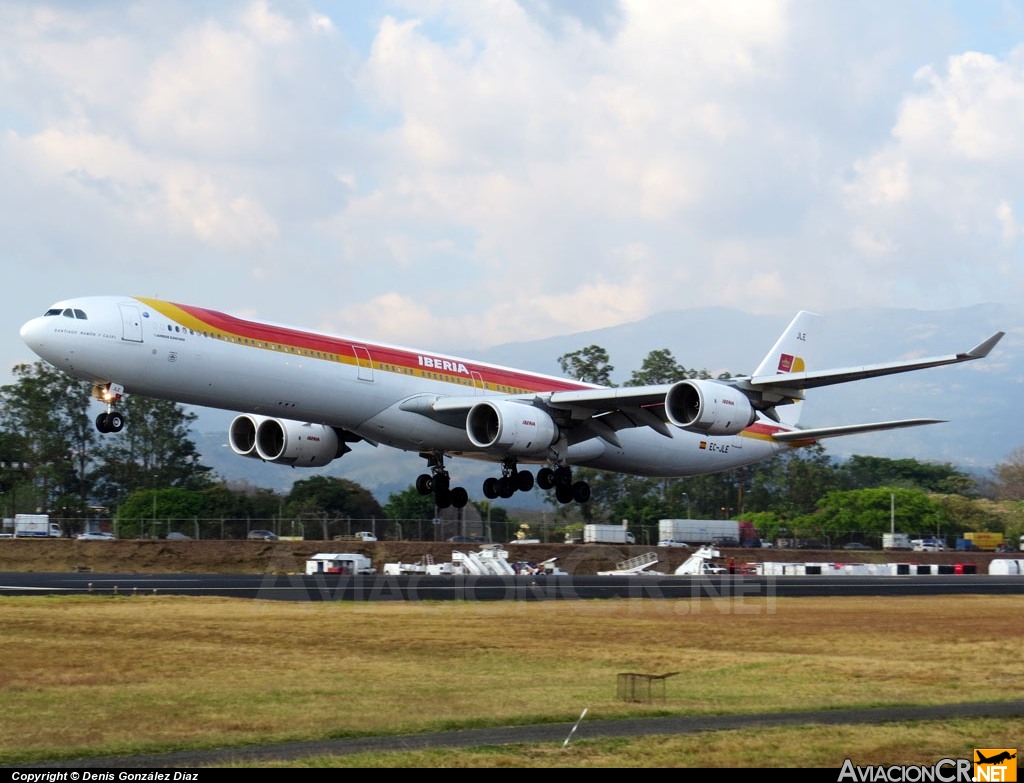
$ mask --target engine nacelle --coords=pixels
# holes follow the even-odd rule
[[[472,407],[467,417],[467,433],[470,441],[479,448],[514,456],[536,456],[545,454],[547,450],[559,437],[559,428],[547,413],[533,406],[506,400],[484,401]]]
[[[667,419],[678,427],[708,435],[732,435],[738,433],[755,421],[756,413],[745,394],[734,387],[713,381],[687,380],[674,384],[666,395],[665,408]]]
[[[298,467],[322,467],[350,450],[333,428],[327,426],[245,414],[234,418],[229,428],[229,444],[236,454],[276,464],[283,464]]]

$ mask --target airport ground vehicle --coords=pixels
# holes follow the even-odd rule
[[[592,524],[584,525],[583,543],[635,544],[635,536],[623,525]]]
[[[371,559],[364,555],[356,553],[317,553],[306,561],[306,574],[326,573],[343,575],[376,574],[376,569],[372,567]]]
[[[3,526],[4,531],[10,537],[31,537],[35,538],[56,537],[63,537],[63,530],[58,523],[50,521],[49,514],[16,514],[13,520],[5,518]]]
[[[889,533],[882,536],[882,548],[885,550],[907,550],[911,549],[911,540],[909,535],[901,533]]]
[[[913,539],[911,542],[912,550],[918,552],[931,552],[944,551],[946,548],[944,542],[939,539],[931,538]]]
[[[246,537],[251,540],[257,540],[274,541],[278,540],[278,536],[271,531],[265,530],[251,530]]]
[[[698,544],[716,544],[720,546],[740,546],[757,548],[761,546],[760,537],[750,522],[739,520],[661,519],[658,524],[659,546],[669,546],[661,542],[677,542],[689,545]]]
[[[959,550],[972,551],[998,551],[1004,546],[1004,535],[1000,532],[968,532],[956,540],[956,547]]]
[[[343,535],[335,536],[333,540],[340,541],[353,541],[365,543],[373,543],[378,541],[377,537],[373,532],[365,531],[361,531],[350,535]]]

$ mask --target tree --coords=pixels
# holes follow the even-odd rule
[[[877,487],[882,485],[916,487],[932,492],[972,494],[975,484],[974,480],[948,463],[929,463],[911,459],[892,459],[870,456],[854,455],[841,468],[842,472],[848,476],[850,488],[862,488]]]
[[[822,532],[832,536],[840,536],[853,532],[879,535],[890,530],[894,519],[897,530],[912,533],[940,533],[944,529],[949,530],[951,526],[943,506],[922,489],[898,487],[879,487],[870,489],[830,492],[820,502],[819,510],[806,522]]]
[[[88,474],[94,459],[97,434],[88,414],[90,388],[88,383],[79,381],[43,362],[17,365],[13,371],[16,382],[0,388],[3,407],[0,417],[0,425],[6,433],[21,435],[21,454],[28,485],[33,489],[29,507],[45,509],[66,509],[65,513],[84,513],[90,494]]]
[[[418,492],[414,486],[410,486],[399,493],[392,493],[383,507],[384,514],[390,519],[398,521],[403,520],[432,520],[436,512],[434,494],[423,495]]]
[[[294,483],[286,501],[286,513],[297,516],[305,514],[314,516],[349,517],[361,519],[380,518],[384,517],[384,513],[380,505],[368,490],[356,483],[346,479],[323,476],[314,476],[308,479],[300,480]]]
[[[596,345],[591,345],[587,347],[558,357],[559,364],[563,372],[570,377],[588,382],[605,386],[614,386],[611,380],[611,374],[615,368],[609,364],[609,355],[605,349]]]
[[[686,368],[678,363],[672,354],[668,349],[658,349],[650,352],[644,359],[640,370],[634,370],[630,378],[624,385],[629,386],[638,386],[674,383],[683,380],[701,379],[706,380],[712,377],[706,369],[698,370]],[[730,373],[725,372],[716,377],[721,381],[731,377]]]
[[[624,385],[629,386],[639,386],[671,383],[689,378],[688,371],[677,362],[669,349],[652,350],[643,361],[640,370],[634,370],[630,378]]]
[[[996,466],[995,473],[996,495],[998,499],[1019,501],[1024,499],[1024,447],[1019,447],[1009,454],[1005,461]]]
[[[772,459],[753,467],[751,484],[745,494],[744,509],[748,511],[773,511],[786,518],[813,513],[817,508],[820,499],[830,492],[849,488],[846,478],[836,467],[821,444],[815,444],[804,448],[789,450]]]

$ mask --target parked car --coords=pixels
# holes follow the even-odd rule
[[[669,539],[667,540],[660,540],[657,545],[660,547],[677,548],[688,548],[688,544],[684,542]]]
[[[486,539],[481,536],[469,536],[457,535],[449,538],[447,542],[456,543],[485,543]]]
[[[277,541],[279,537],[271,531],[265,530],[251,530],[246,537],[249,539],[254,540]]]
[[[116,540],[116,537],[112,533],[96,532],[87,532],[76,535],[77,540]]]
[[[922,552],[936,552],[945,550],[945,544],[941,540],[932,538],[926,539],[915,539],[911,541],[913,551]]]
[[[845,550],[856,550],[860,551],[871,550],[872,548],[864,543],[858,542],[851,542],[844,544],[842,548]]]

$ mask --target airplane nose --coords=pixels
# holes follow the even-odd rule
[[[34,352],[42,358],[48,358],[46,355],[46,348],[47,342],[45,325],[42,317],[37,317],[23,324],[20,330],[20,336],[24,343]]]
[[[31,320],[23,324],[20,329],[20,336],[23,341],[30,345],[31,345],[36,335],[36,324],[39,319],[31,319]]]

